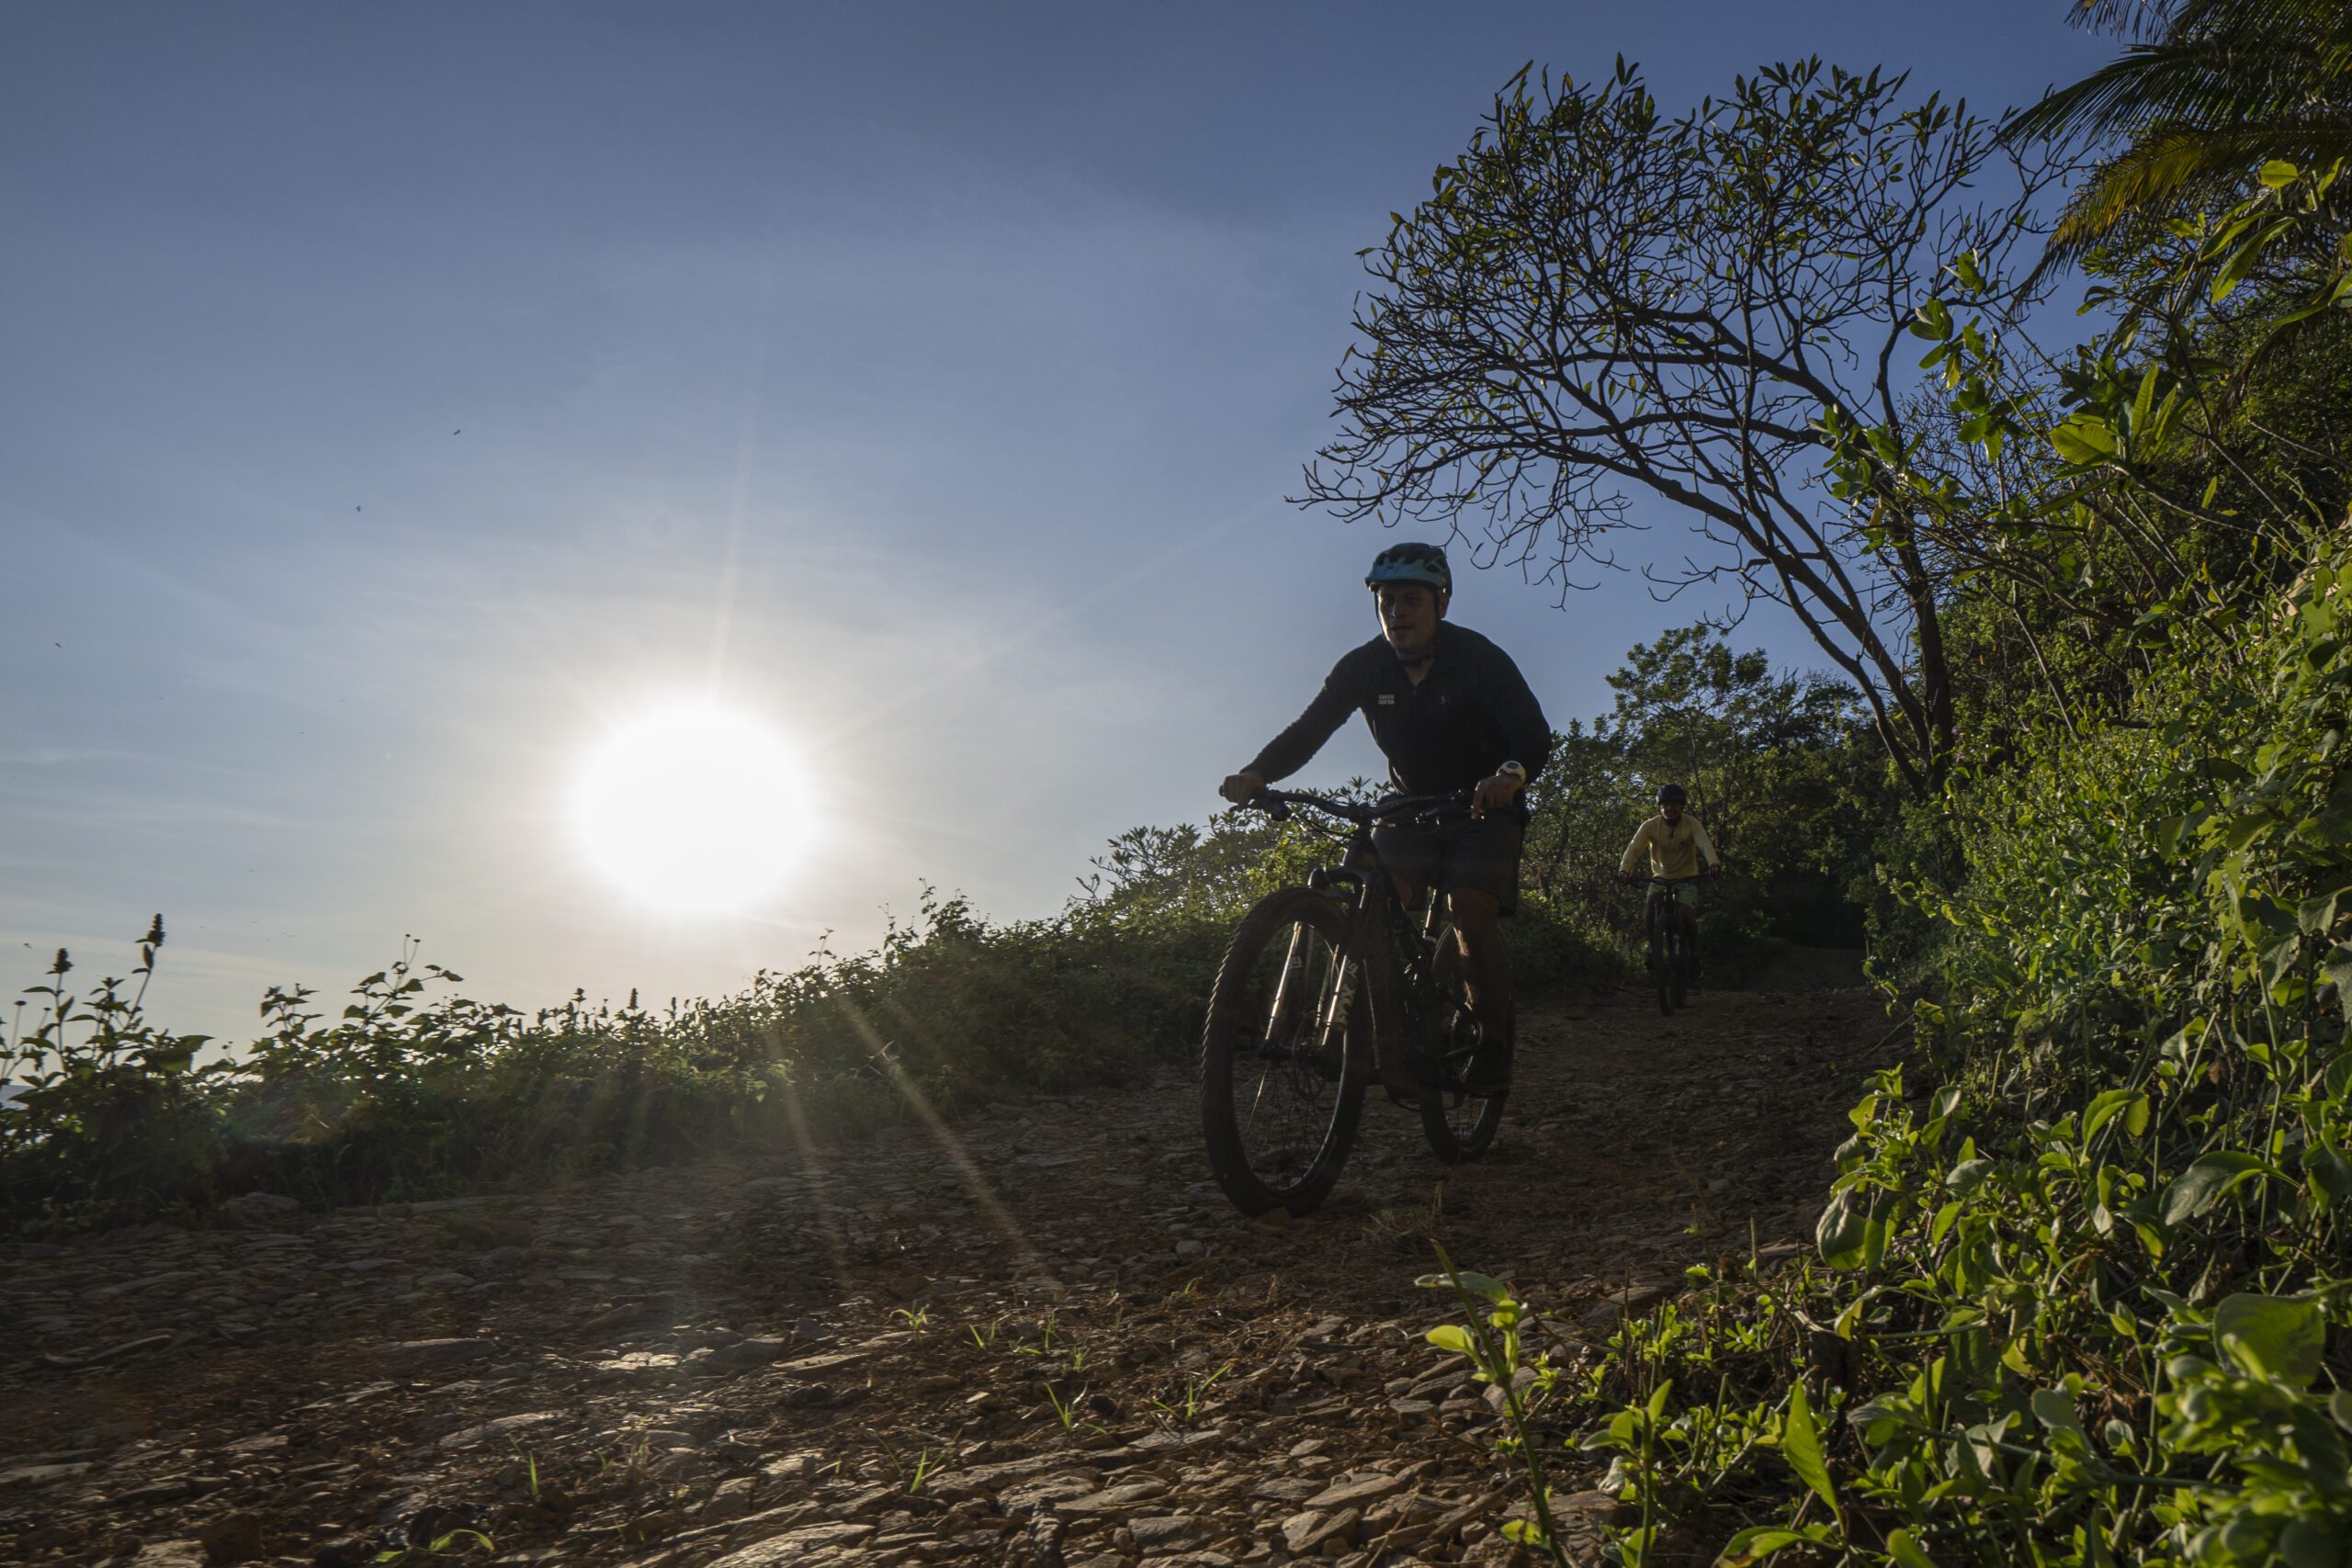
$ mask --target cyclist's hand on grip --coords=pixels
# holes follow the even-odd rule
[[[1522,779],[1509,774],[1499,773],[1480,780],[1474,789],[1470,815],[1475,818],[1483,818],[1488,810],[1506,805],[1524,787]]]
[[[1254,773],[1246,770],[1227,776],[1219,786],[1218,792],[1222,798],[1237,806],[1244,805],[1265,788],[1265,779]]]

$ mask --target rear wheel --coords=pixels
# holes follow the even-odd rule
[[[1433,989],[1438,998],[1438,1019],[1418,1100],[1425,1134],[1433,1154],[1450,1165],[1477,1156],[1491,1144],[1500,1122],[1507,1095],[1471,1097],[1459,1089],[1480,1041],[1480,1030],[1469,1004],[1462,956],[1451,926],[1438,932]]]
[[[1221,1188],[1239,1211],[1254,1216],[1278,1207],[1304,1215],[1324,1201],[1346,1160],[1359,1123],[1372,1048],[1369,1011],[1359,976],[1348,986],[1344,1017],[1339,1016],[1348,912],[1333,897],[1305,888],[1290,888],[1270,895],[1245,915],[1229,945],[1212,992],[1202,1052],[1201,1108],[1210,1164]]]
[[[1670,908],[1668,911],[1669,936],[1668,958],[1666,967],[1672,1009],[1686,1008],[1690,966],[1688,934],[1682,930],[1679,908]]]
[[[1650,908],[1649,968],[1660,1011],[1670,1016],[1675,1007],[1671,975],[1674,961],[1675,939],[1671,907],[1653,898]]]

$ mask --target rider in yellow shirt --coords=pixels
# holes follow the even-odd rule
[[[1702,825],[1684,810],[1688,794],[1679,784],[1668,783],[1657,790],[1658,814],[1641,824],[1623,856],[1617,876],[1623,882],[1635,881],[1636,867],[1645,855],[1650,877],[1678,879],[1720,874],[1721,861]],[[1657,945],[1657,918],[1658,903],[1671,896],[1684,928],[1694,985],[1698,973],[1697,888],[1694,880],[1678,882],[1672,888],[1652,887],[1645,909],[1645,931],[1653,956]]]

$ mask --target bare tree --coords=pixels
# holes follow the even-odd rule
[[[1905,107],[1904,78],[1852,74],[1812,62],[1768,68],[1679,119],[1665,120],[1632,66],[1583,89],[1521,73],[1503,90],[1463,155],[1435,173],[1431,195],[1363,255],[1374,285],[1361,299],[1336,393],[1343,430],[1307,468],[1305,499],[1353,519],[1438,521],[1566,585],[1577,562],[1611,564],[1631,491],[1644,490],[1687,508],[1708,548],[1652,577],[1666,592],[1712,581],[1787,605],[1863,696],[1897,766],[1915,791],[1932,788],[1953,735],[1952,695],[1938,620],[1939,574],[1912,507],[1905,390],[1919,378],[1905,337],[1956,264],[1968,273],[1972,308],[1997,324],[2028,302],[1999,280],[2059,163],[2049,150],[2002,150],[1987,124],[1933,96]],[[1890,482],[1826,488],[1823,459],[1860,428],[1883,453]]]

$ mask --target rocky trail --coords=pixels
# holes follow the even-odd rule
[[[1415,1283],[1439,1237],[1460,1264],[1508,1279],[1548,1314],[1542,1332],[1556,1357],[1589,1355],[1617,1316],[1672,1295],[1690,1264],[1796,1253],[1819,1206],[1860,1077],[1882,1065],[1888,1027],[1877,1001],[1857,990],[1709,992],[1671,1021],[1634,991],[1531,1006],[1511,1111],[1487,1159],[1449,1171],[1427,1156],[1415,1118],[1374,1096],[1356,1153],[1330,1204],[1304,1222],[1245,1223],[1208,1181],[1190,1083],[1176,1072],[1149,1089],[1000,1103],[944,1129],[918,1121],[870,1144],[768,1163],[663,1169],[534,1194],[303,1214],[281,1200],[243,1199],[215,1229],[142,1228],[19,1251],[0,1286],[9,1354],[0,1375],[0,1562],[345,1564],[459,1555],[504,1562],[719,1564],[992,1562],[1048,1564],[1506,1562],[1499,1528],[1518,1503],[1492,1447],[1497,1414],[1458,1359],[1422,1338],[1460,1310]],[[1570,1536],[1589,1554],[1605,1497],[1566,1498]],[[1565,1495],[1592,1478],[1562,1469]]]

